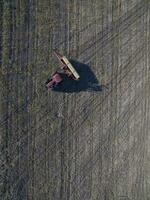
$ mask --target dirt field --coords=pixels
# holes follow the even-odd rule
[[[148,0],[30,0],[23,1],[18,0],[0,0],[0,106],[0,199],[5,200],[150,200],[150,60],[150,4]],[[67,79],[58,87],[52,91],[46,91],[45,82],[59,66],[59,64],[53,54],[52,48],[58,49],[60,53],[66,55],[80,74],[81,78],[79,82],[72,81]]]

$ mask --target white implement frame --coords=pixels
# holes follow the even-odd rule
[[[69,69],[74,76],[77,81],[80,77],[76,70],[75,69],[65,56],[64,56],[61,58],[65,64]]]
[[[62,69],[66,66],[73,76],[75,80],[79,80],[80,77],[78,73],[69,61],[66,57],[59,53],[55,50],[53,50],[55,54],[59,60],[62,66]]]

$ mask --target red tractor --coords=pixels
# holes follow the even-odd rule
[[[60,62],[61,66],[61,68],[63,71],[63,73],[72,78],[75,80],[79,80],[80,76],[79,75],[75,69],[65,56],[64,56],[59,53],[55,51],[54,52],[54,53]],[[46,87],[50,89],[52,89],[56,86],[61,82],[63,81],[63,78],[61,76],[61,72],[60,74],[57,70],[52,76],[52,78],[46,82]]]
[[[62,79],[61,75],[57,72],[55,72],[52,76],[52,78],[46,82],[46,87],[50,89],[51,89],[58,85],[62,80]]]

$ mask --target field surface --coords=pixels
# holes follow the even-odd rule
[[[150,2],[146,0],[0,0],[0,200],[150,200]],[[46,91],[45,82],[59,67],[59,63],[52,53],[54,48],[67,57],[81,76],[80,81],[76,82],[64,76],[64,82],[52,91]]]

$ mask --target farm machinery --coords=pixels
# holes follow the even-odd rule
[[[69,77],[77,81],[80,77],[78,73],[73,66],[65,56],[59,53],[55,50],[54,49],[54,53],[55,55],[58,59],[60,63],[60,67],[61,71],[62,71],[61,73],[59,72],[60,70],[57,70],[53,75],[52,73],[51,79],[47,80],[46,85],[47,88],[52,89],[56,86],[63,81],[63,78],[61,74],[63,73],[67,75]]]

